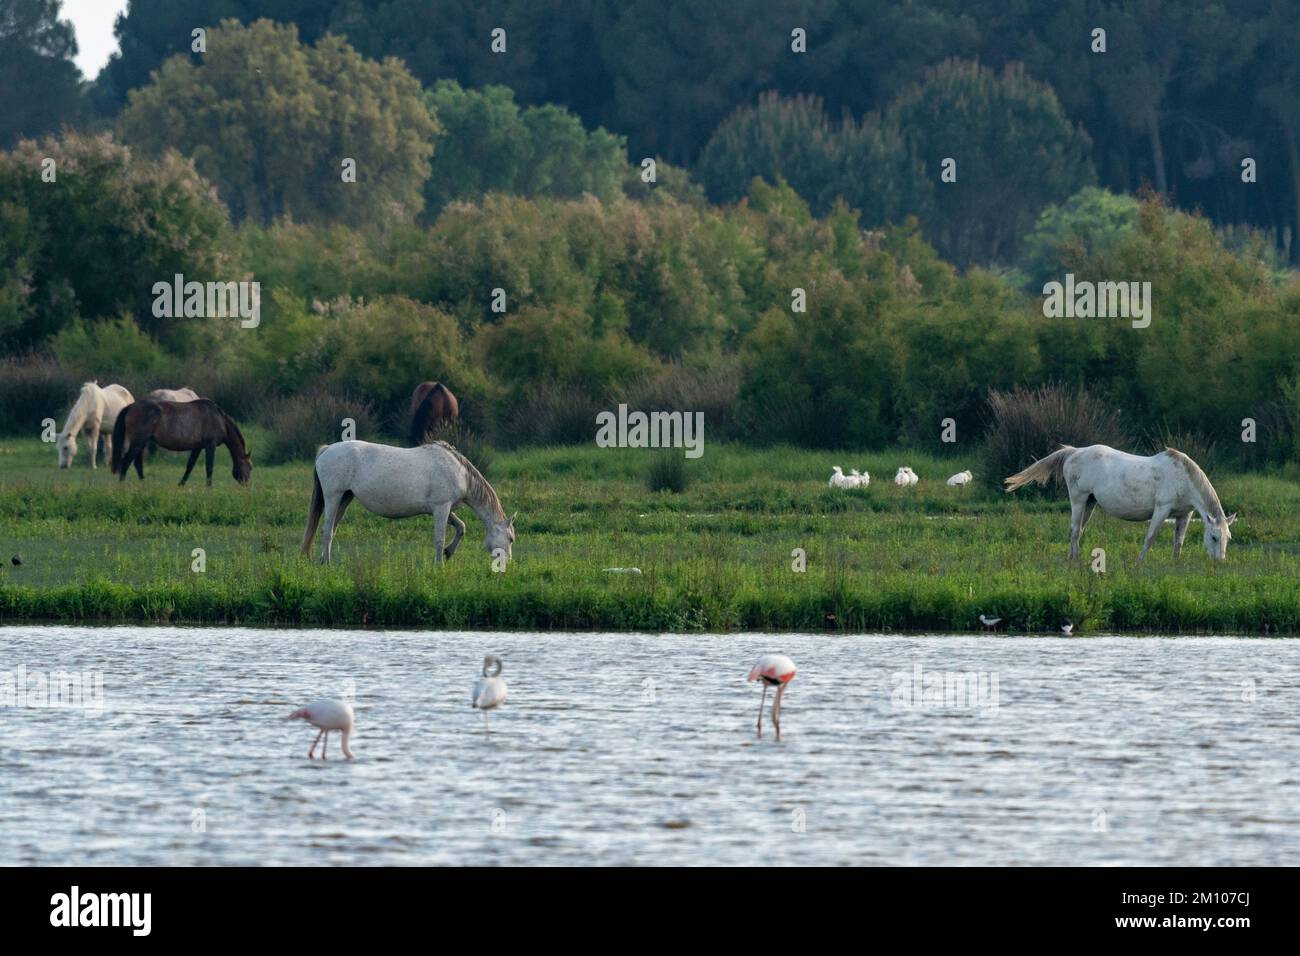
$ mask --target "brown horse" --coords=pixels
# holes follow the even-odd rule
[[[112,471],[124,480],[133,462],[139,478],[143,479],[143,454],[150,440],[169,450],[191,452],[181,485],[186,483],[201,451],[206,451],[206,483],[211,486],[215,447],[224,443],[231,454],[234,478],[243,485],[249,481],[252,465],[242,434],[234,421],[210,399],[199,399],[189,402],[142,400],[127,407],[118,417],[114,427]]]
[[[410,411],[412,422],[408,440],[415,447],[429,442],[429,430],[436,424],[444,421],[450,424],[456,421],[459,413],[458,402],[453,393],[445,386],[439,382],[426,381],[415,387],[410,404]]]

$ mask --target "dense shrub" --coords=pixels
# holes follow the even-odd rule
[[[679,450],[662,451],[653,456],[647,471],[646,483],[650,491],[655,492],[665,491],[677,494],[683,493],[687,489],[689,482],[685,459]]]
[[[501,446],[510,447],[532,444],[566,444],[595,443],[597,413],[609,409],[609,402],[597,400],[581,386],[545,382],[534,385],[526,391],[522,400],[502,415],[496,424],[495,439]]]
[[[698,370],[680,366],[669,366],[657,372],[611,388],[610,407],[625,403],[633,410],[652,411],[659,410],[703,413],[705,425],[710,440],[724,440],[738,437],[738,424],[736,418],[736,402],[740,381],[740,370],[734,362],[726,361]]]
[[[37,355],[0,357],[0,434],[18,434],[34,436],[40,433],[42,421],[47,418],[56,418],[56,427],[61,429],[67,412],[76,398],[82,382],[51,357]]]
[[[263,404],[258,417],[270,434],[269,446],[258,456],[269,465],[289,461],[313,461],[320,445],[340,441],[346,419],[352,419],[355,424],[354,438],[365,440],[376,440],[378,428],[378,419],[372,407],[363,399],[319,389],[315,389],[301,394],[273,399]]]
[[[1050,385],[1032,389],[1017,387],[1008,391],[992,390],[988,397],[988,419],[985,444],[983,474],[996,484],[1064,444],[1079,447],[1100,443],[1123,449],[1132,447],[1132,440],[1117,409],[1084,391]]]

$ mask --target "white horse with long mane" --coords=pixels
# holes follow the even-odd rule
[[[1129,521],[1149,521],[1149,527],[1137,560],[1143,560],[1165,520],[1171,517],[1175,520],[1174,556],[1180,553],[1193,509],[1201,515],[1205,528],[1204,543],[1210,557],[1224,561],[1232,524],[1237,514],[1226,515],[1215,490],[1201,468],[1184,453],[1171,448],[1150,457],[1132,455],[1101,444],[1078,448],[1064,446],[1004,481],[1008,493],[1035,481],[1042,485],[1054,476],[1064,476],[1072,508],[1070,559],[1078,558],[1081,534],[1097,504],[1108,514]]]
[[[453,512],[462,503],[468,504],[488,528],[484,547],[494,556],[499,549],[509,561],[515,536],[512,516],[507,519],[495,490],[463,454],[450,445],[440,441],[410,449],[360,441],[343,441],[327,446],[317,454],[314,471],[314,490],[301,553],[308,556],[322,514],[324,518],[321,551],[322,560],[329,562],[334,532],[353,498],[373,513],[394,519],[430,513],[434,518],[436,561],[451,557],[460,545],[466,526]],[[456,531],[452,544],[444,549],[446,527],[450,522]]]
[[[90,467],[95,470],[100,435],[103,435],[106,461],[111,461],[113,428],[120,411],[134,402],[134,396],[124,387],[115,383],[102,388],[94,381],[84,383],[57,439],[59,468],[70,468],[77,451],[77,435],[83,432],[88,435],[90,447]]]

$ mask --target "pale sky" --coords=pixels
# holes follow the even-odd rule
[[[75,62],[87,79],[94,79],[117,47],[117,42],[113,32],[113,25],[117,15],[125,10],[128,0],[63,0],[60,19],[73,22],[79,51]]]

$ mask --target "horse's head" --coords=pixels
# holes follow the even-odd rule
[[[495,555],[498,549],[503,551],[508,561],[512,556],[512,546],[515,540],[514,519],[517,513],[488,527],[485,542],[485,546],[489,553]]]
[[[1207,552],[1211,557],[1217,560],[1226,560],[1226,552],[1228,543],[1231,538],[1229,527],[1237,518],[1237,512],[1220,521],[1207,516],[1204,520],[1205,529],[1204,536],[1204,541]]]
[[[59,464],[59,468],[70,468],[77,450],[76,433],[70,431],[59,435],[57,442]]]
[[[232,454],[233,466],[232,473],[235,480],[241,484],[247,484],[251,477],[252,464],[251,455],[246,452],[242,454]]]

